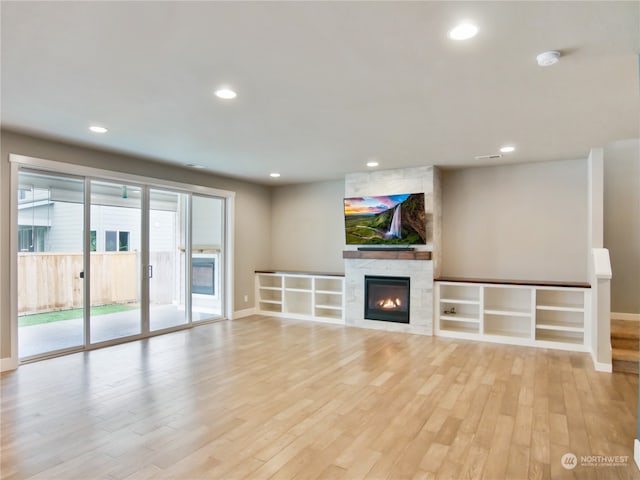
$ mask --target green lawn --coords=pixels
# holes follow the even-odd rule
[[[19,321],[18,326],[22,327],[68,320],[82,318],[83,314],[83,309],[79,308],[29,315],[19,316]],[[121,304],[108,305],[91,307],[91,315],[94,316],[102,315],[130,310],[139,308],[136,306]]]

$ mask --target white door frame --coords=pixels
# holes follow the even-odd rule
[[[119,182],[130,182],[157,188],[168,188],[186,193],[199,194],[216,197],[224,199],[224,243],[225,253],[224,272],[225,284],[222,314],[223,318],[233,320],[234,279],[233,275],[234,253],[234,212],[235,192],[231,191],[197,185],[192,185],[173,181],[109,170],[15,154],[10,154],[9,159],[11,167],[10,241],[11,258],[10,263],[10,280],[11,290],[10,303],[11,325],[11,357],[2,359],[0,371],[11,370],[17,368],[19,361],[18,353],[17,278],[17,202],[18,174],[20,167],[27,167],[54,174],[68,174],[93,179],[98,179]],[[85,341],[85,350],[102,347],[106,343],[101,343],[93,347]],[[194,324],[190,323],[175,329],[188,328]],[[153,331],[142,337],[154,336]],[[160,334],[167,332],[162,330]]]

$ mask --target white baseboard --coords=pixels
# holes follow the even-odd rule
[[[620,320],[636,321],[640,322],[640,314],[629,313],[611,312],[611,319]]]
[[[0,372],[4,372],[13,370],[17,369],[18,365],[18,360],[13,358],[9,357],[8,358],[4,358],[0,359]]]
[[[640,469],[640,440],[636,439],[634,441],[634,459],[636,464]]]
[[[257,314],[256,313],[256,308],[248,308],[250,309],[246,309],[233,312],[233,319],[237,319],[246,317]]]
[[[608,363],[598,362],[595,356],[592,352],[591,357],[592,355],[592,360],[594,367],[595,370],[601,372],[612,373],[612,363]]]

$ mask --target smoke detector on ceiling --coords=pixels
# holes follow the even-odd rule
[[[538,65],[544,67],[553,65],[559,61],[561,54],[559,51],[547,51],[539,54],[536,58]]]

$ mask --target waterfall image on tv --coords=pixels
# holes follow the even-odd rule
[[[401,245],[426,245],[426,225],[425,196],[423,192],[416,194],[406,194],[364,197],[353,197],[344,199],[344,207],[346,238],[346,245],[374,245],[378,244]]]

